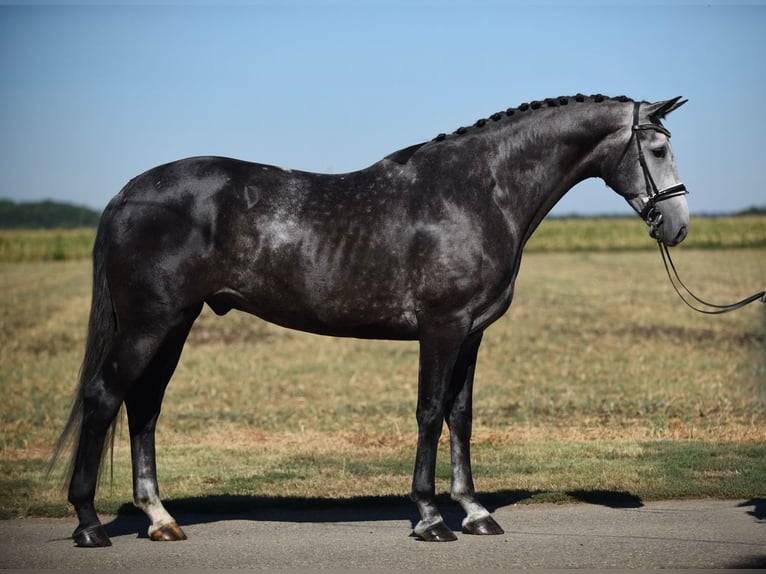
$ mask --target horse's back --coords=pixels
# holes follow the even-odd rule
[[[419,313],[431,305],[462,310],[466,306],[486,306],[503,273],[486,264],[489,247],[481,205],[462,205],[412,175],[410,167],[386,159],[362,171],[333,175],[308,173],[225,158],[199,156],[156,167],[133,179],[110,204],[104,215],[108,226],[113,284],[141,286],[145,293],[123,294],[127,300],[176,300],[180,306],[205,301],[221,314],[235,307],[284,326],[325,334],[389,338],[416,338]]]
[[[118,304],[127,309],[152,300],[172,300],[183,306],[206,300],[219,314],[235,307],[287,326],[331,334],[344,334],[347,328],[354,331],[360,323],[389,326],[389,336],[409,339],[414,321],[406,278],[392,276],[391,269],[403,269],[399,218],[393,217],[394,202],[382,200],[359,185],[352,175],[323,175],[218,157],[196,157],[155,167],[131,180],[111,202],[101,218],[107,232],[107,263]],[[376,328],[370,326],[370,336],[377,336]],[[398,222],[394,231],[387,222]]]

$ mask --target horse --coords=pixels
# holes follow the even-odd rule
[[[284,327],[328,336],[419,341],[419,368],[416,416],[418,431],[411,495],[421,517],[413,533],[424,541],[455,541],[435,503],[435,470],[438,443],[445,421],[449,429],[451,456],[451,498],[464,509],[463,533],[479,535],[502,535],[503,529],[476,497],[471,467],[472,391],[477,356],[484,331],[510,308],[524,245],[555,203],[580,180],[599,177],[644,219],[654,240],[672,246],[682,241],[688,232],[689,212],[663,119],[687,101],[677,98],[656,102],[582,94],[527,103],[496,113],[469,126],[395,152],[362,170],[341,174],[311,173],[221,157],[191,157],[156,167],[130,180],[102,212],[93,249],[93,287],[86,348],[72,410],[52,460],[73,440],[68,496],[79,520],[72,537],[77,547],[111,546],[94,505],[100,465],[121,406],[126,406],[131,446],[134,504],[148,515],[151,540],[181,540],[187,537],[161,502],[156,474],[155,431],[163,397],[191,328],[206,303],[219,316],[235,308]]]

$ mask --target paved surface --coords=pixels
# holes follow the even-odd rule
[[[686,501],[652,502],[632,508],[615,508],[594,504],[547,505],[541,504],[500,507],[493,513],[507,532],[502,536],[480,537],[458,534],[458,541],[450,543],[424,543],[408,536],[415,518],[410,507],[299,511],[294,509],[274,509],[248,515],[196,516],[176,516],[190,539],[183,542],[164,543],[152,542],[144,534],[149,522],[137,516],[122,516],[104,520],[114,545],[103,549],[81,549],[73,547],[69,536],[74,525],[73,519],[25,519],[0,521],[0,568],[52,568],[108,570],[114,568],[253,568],[258,569],[353,568],[411,569],[616,568],[766,568],[766,500],[746,501]],[[458,530],[460,518],[457,514],[446,517],[449,525]]]

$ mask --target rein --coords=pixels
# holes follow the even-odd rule
[[[680,278],[670,255],[668,247],[659,240],[658,245],[668,277],[674,289],[684,303],[692,309],[698,312],[711,315],[724,314],[741,308],[757,300],[766,304],[766,290],[756,293],[751,296],[734,303],[726,305],[718,305],[707,302],[695,295],[683,282]],[[695,302],[690,302],[684,294],[685,293]],[[709,308],[707,309],[697,306],[697,303]]]
[[[682,182],[660,190],[657,187],[646,162],[640,140],[637,135],[637,131],[652,130],[657,131],[670,137],[670,131],[657,123],[639,124],[639,114],[640,102],[635,102],[634,107],[632,131],[635,137],[639,160],[645,179],[647,194],[647,200],[640,214],[650,228],[650,235],[657,240],[665,269],[672,286],[683,302],[692,309],[698,312],[711,315],[724,314],[741,308],[757,300],[766,303],[766,290],[758,293],[734,303],[726,305],[718,305],[707,302],[695,295],[682,281],[671,258],[668,246],[657,238],[657,232],[662,222],[662,215],[654,209],[658,202],[675,197],[688,194],[686,187]],[[708,308],[698,307],[698,304]],[[692,302],[687,297],[691,298]]]

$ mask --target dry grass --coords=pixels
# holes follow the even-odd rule
[[[609,253],[534,253],[525,256],[512,310],[487,332],[480,354],[475,395],[475,467],[481,489],[562,493],[579,488],[636,492],[646,497],[681,495],[763,496],[766,432],[766,325],[763,306],[757,304],[723,317],[699,316],[682,305],[667,283],[658,254],[651,252]],[[288,331],[236,312],[220,319],[207,309],[196,323],[166,397],[158,435],[161,480],[166,497],[183,498],[214,494],[303,497],[381,496],[408,492],[414,450],[417,343],[332,339]],[[42,480],[47,455],[67,416],[83,348],[90,293],[90,264],[83,262],[1,264],[0,268],[0,383],[5,392],[0,408],[0,465],[5,493],[0,509],[3,515],[64,513],[68,510],[57,487]],[[713,251],[675,250],[677,263],[687,284],[714,301],[731,302],[764,287],[766,256],[764,249]],[[103,507],[114,510],[131,498],[126,429],[117,445],[114,488],[103,494]],[[441,456],[439,489],[448,488],[447,456]]]
[[[489,329],[480,354],[476,394],[477,438],[500,434],[536,438],[728,438],[764,439],[764,339],[763,308],[755,304],[737,313],[719,317],[699,316],[681,305],[665,280],[657,257],[649,253],[615,254],[535,254],[525,257],[514,304],[507,316]],[[414,431],[413,406],[416,399],[417,343],[331,339],[285,330],[237,312],[220,319],[207,309],[196,323],[165,402],[161,436],[180,435],[188,440],[200,429],[220,426],[274,432],[348,432],[373,436],[410,436]],[[4,388],[13,389],[1,407],[5,444],[49,445],[65,418],[82,351],[89,298],[89,264],[80,263],[12,265],[3,267],[0,286],[5,294],[0,335],[0,362]],[[714,301],[729,301],[751,292],[766,275],[763,251],[679,252],[676,259],[688,282]]]

